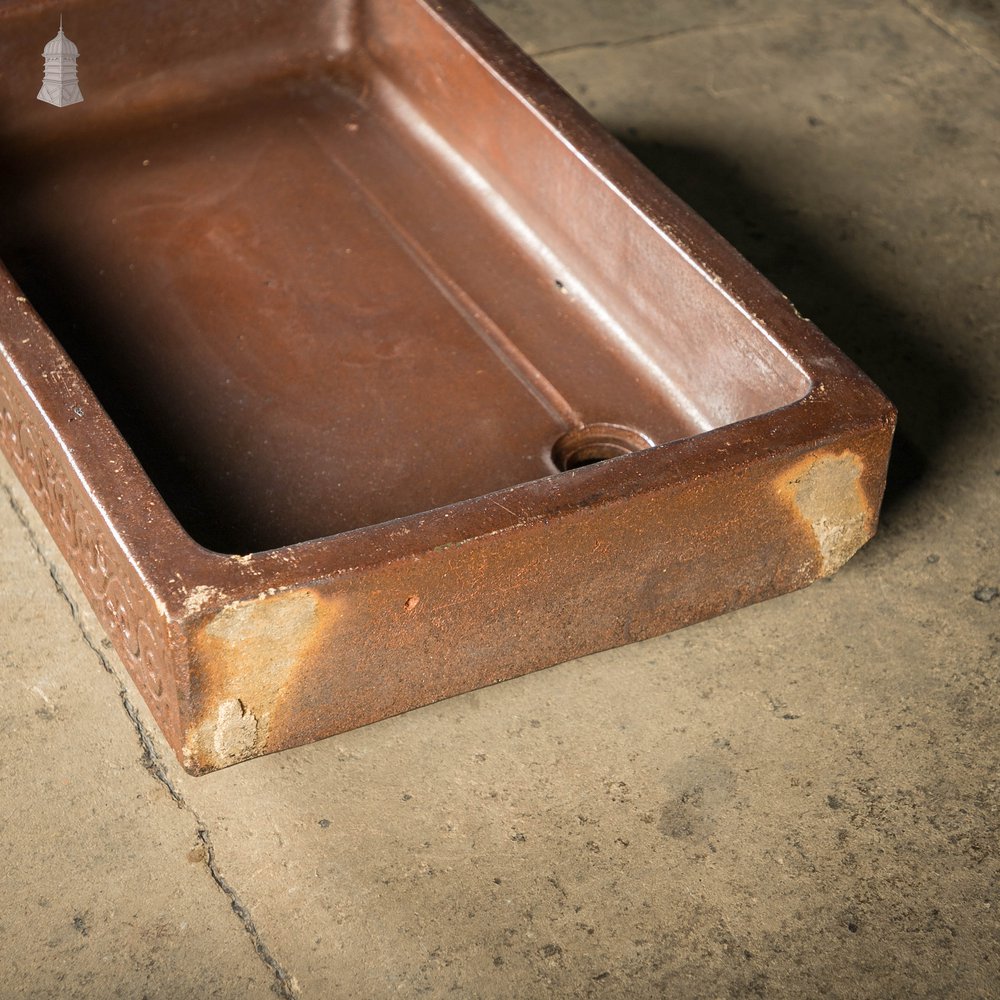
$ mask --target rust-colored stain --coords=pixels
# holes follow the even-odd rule
[[[187,734],[183,751],[186,760],[200,769],[215,769],[266,752],[271,725],[290,686],[294,684],[318,628],[332,616],[329,605],[320,615],[320,599],[308,589],[237,602],[220,609],[197,631],[192,641],[192,661],[196,666],[199,678],[197,703],[202,716]]]
[[[4,12],[0,48],[0,443],[181,762],[196,774],[323,737],[580,655],[654,635],[794,589],[837,570],[875,530],[896,413],[880,392],[738,254],[647,172],[467,0],[261,0],[247,19],[239,2],[159,5],[156,32],[148,31],[148,4],[83,0],[74,6],[73,40],[87,53],[84,102],[58,109],[22,95],[55,28],[49,3],[27,0]]]

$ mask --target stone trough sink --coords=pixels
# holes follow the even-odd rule
[[[635,160],[466,0],[322,0],[155,4],[105,0],[75,3],[64,28],[78,49],[82,101],[61,108],[35,99],[60,7],[27,0],[0,9],[0,443],[183,765],[195,774],[351,729],[453,695],[602,649],[653,636],[805,585],[838,569],[874,532],[894,422],[893,406],[781,294]]]

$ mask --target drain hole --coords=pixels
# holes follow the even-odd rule
[[[613,424],[592,424],[572,429],[558,439],[553,448],[552,458],[559,471],[567,471],[590,465],[626,454],[643,450],[652,446],[652,441],[643,434],[630,428]]]

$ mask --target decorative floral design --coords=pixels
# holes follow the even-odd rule
[[[65,459],[50,447],[32,416],[0,369],[0,446],[64,556],[68,561],[97,616],[165,733],[174,743],[179,723],[166,627],[127,558],[89,499]]]

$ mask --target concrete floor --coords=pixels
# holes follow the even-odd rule
[[[696,207],[876,379],[901,408],[900,433],[881,533],[832,582],[665,637],[574,662],[318,744],[191,780],[176,765],[8,467],[0,467],[0,996],[77,997],[373,997],[460,994],[473,997],[1000,997],[998,714],[1000,710],[1000,372],[997,250],[1000,16],[989,0],[484,0],[483,6],[671,186]]]

